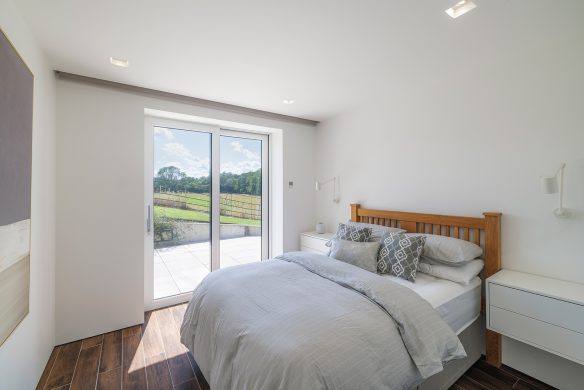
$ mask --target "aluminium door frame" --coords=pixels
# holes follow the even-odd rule
[[[220,139],[221,135],[239,138],[262,140],[262,260],[269,258],[271,252],[270,233],[271,229],[269,208],[271,193],[269,183],[271,160],[269,145],[270,139],[269,135],[238,129],[227,128],[201,123],[169,119],[145,115],[144,168],[144,219],[145,223],[144,236],[144,310],[151,310],[186,302],[190,299],[192,292],[188,292],[162,298],[154,299],[154,269],[153,259],[154,253],[153,228],[153,192],[154,164],[154,127],[161,127],[192,131],[209,133],[211,137],[210,164],[211,186],[211,208],[210,212],[211,234],[210,243],[211,247],[210,272],[220,269]]]

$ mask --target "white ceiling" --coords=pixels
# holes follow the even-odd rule
[[[401,89],[416,85],[416,89],[437,79],[445,80],[461,72],[477,72],[493,63],[520,56],[522,51],[572,32],[582,34],[583,0],[475,0],[478,8],[454,21],[444,13],[456,0],[245,0],[16,0],[30,26],[57,70],[315,120],[325,120],[380,94],[394,93],[398,98]],[[131,67],[125,69],[109,65],[110,56],[128,58]],[[296,104],[284,106],[282,99],[293,98]]]

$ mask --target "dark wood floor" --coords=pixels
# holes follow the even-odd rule
[[[190,389],[203,390],[210,389],[192,356],[179,341],[179,330],[186,305],[180,305],[145,313],[145,320],[144,324],[71,343],[55,347],[37,387],[37,390],[66,389],[77,390],[144,389],[154,389],[185,390]]]
[[[186,306],[185,304],[145,313],[145,324],[116,331],[75,342],[55,347],[37,387],[37,390],[68,389],[74,390],[147,389],[188,390],[186,389],[207,390],[209,386],[192,356],[179,341],[179,330]],[[483,360],[479,360],[450,390],[515,389],[554,389],[547,385],[506,366],[499,369],[491,367]]]
[[[499,389],[504,390],[513,389],[526,390],[530,389],[535,390],[550,390],[555,388],[537,380],[514,369],[504,365],[500,368],[496,368],[487,364],[483,357],[460,378],[449,390],[472,390]]]

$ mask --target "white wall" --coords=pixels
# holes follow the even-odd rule
[[[55,220],[55,79],[49,64],[11,0],[0,0],[0,26],[34,74],[33,150],[32,178],[31,241],[31,278],[29,314],[0,348],[0,387],[8,389],[31,389],[35,388],[54,345],[55,317],[54,318],[55,302],[54,290],[55,244],[54,224]]]
[[[57,81],[58,131],[57,252],[58,256],[56,282],[57,311],[56,336],[58,344],[142,322],[144,295],[143,205],[144,171],[144,108],[283,129],[284,147],[283,171],[286,185],[284,189],[284,250],[298,249],[299,232],[313,228],[316,196],[313,189],[315,158],[315,128],[311,126],[260,118],[206,108],[63,79]],[[294,180],[294,189],[287,189],[288,180]]]
[[[584,258],[581,245],[584,233],[584,23],[568,10],[560,7],[548,15],[526,9],[522,17],[530,22],[518,27],[511,16],[500,15],[507,22],[491,26],[493,35],[481,30],[482,36],[465,36],[460,39],[437,43],[438,47],[426,48],[427,58],[415,66],[400,68],[390,82],[379,81],[380,87],[364,98],[361,104],[330,120],[322,122],[317,129],[318,176],[323,179],[339,174],[341,185],[341,204],[331,203],[329,188],[318,194],[318,217],[332,227],[338,222],[349,218],[349,202],[360,201],[365,207],[453,215],[480,216],[483,211],[499,211],[503,213],[502,228],[503,267],[577,282],[584,283]],[[538,350],[520,351],[516,343],[505,341],[502,361],[561,388],[574,388],[584,381],[584,369],[562,359],[556,359]],[[564,220],[555,218],[551,211],[556,207],[557,197],[540,193],[539,176],[553,174],[563,160],[566,164],[566,202],[574,217]],[[469,53],[462,59],[460,53]]]

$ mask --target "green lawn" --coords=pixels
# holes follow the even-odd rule
[[[249,214],[259,213],[259,209],[261,208],[261,197],[241,194],[226,194],[222,193],[220,196],[220,206],[222,210],[227,210],[237,212],[242,212]],[[210,207],[210,198],[209,194],[186,193],[185,194],[177,193],[154,193],[154,199],[165,199],[180,202],[184,202],[191,207],[188,208],[205,210]],[[254,210],[241,209],[243,208],[249,208]]]
[[[157,216],[166,217],[171,219],[191,221],[202,222],[209,222],[209,214],[191,210],[186,210],[160,206],[154,206],[154,215]],[[257,226],[261,226],[261,221],[249,219],[239,218],[220,215],[220,223],[225,224],[239,224]]]

